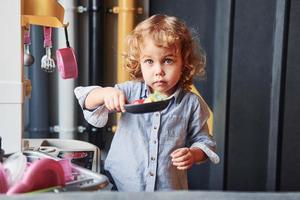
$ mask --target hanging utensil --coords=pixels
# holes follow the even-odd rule
[[[34,62],[34,58],[30,52],[31,39],[30,38],[30,25],[29,28],[24,30],[24,66],[28,66],[27,67],[31,66]]]
[[[50,27],[44,27],[44,45],[46,52],[46,53],[42,58],[41,63],[41,67],[45,72],[49,72],[50,73],[54,71],[56,66],[54,61],[51,56],[52,41],[51,36],[52,38],[52,28]]]
[[[68,38],[67,25],[64,27],[66,42],[66,46],[68,47],[59,49],[56,52],[56,57],[58,69],[63,79],[73,78],[77,78],[78,74],[77,66],[77,62],[75,54],[73,48],[71,48],[69,42]]]

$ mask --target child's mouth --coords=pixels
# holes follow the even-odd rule
[[[166,82],[164,81],[156,81],[155,80],[154,85],[158,86],[162,86],[166,84]]]

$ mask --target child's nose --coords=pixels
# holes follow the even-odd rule
[[[165,74],[163,69],[161,65],[159,64],[157,64],[155,68],[156,72],[155,70],[155,74],[156,76],[160,75],[160,76]]]

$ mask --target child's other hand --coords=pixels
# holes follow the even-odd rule
[[[182,148],[176,149],[176,150],[172,152],[170,156],[171,156],[172,160],[171,160],[173,165],[177,167],[177,169],[181,170],[185,170],[191,168],[191,166],[195,163],[195,159],[193,154],[189,148],[185,147],[186,148]]]
[[[106,107],[109,111],[125,112],[125,110],[124,106],[126,101],[124,93],[120,90],[112,87],[106,87],[103,92],[105,93],[103,100]]]

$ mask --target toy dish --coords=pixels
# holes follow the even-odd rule
[[[169,104],[169,102],[175,97],[171,97],[161,101],[152,102],[148,103],[132,104],[127,104],[123,107],[125,108],[126,112],[131,113],[137,114],[146,113],[155,112],[160,111],[166,108]]]
[[[8,195],[28,192],[32,192],[33,191],[56,186],[65,186],[65,179],[64,174],[65,176],[62,166],[58,163],[60,162],[47,158],[43,158],[45,159],[38,160],[31,164],[27,169],[21,181],[15,184],[11,187],[9,189],[7,192]]]

